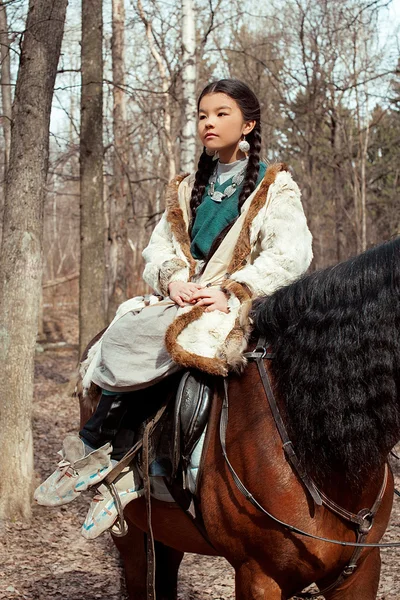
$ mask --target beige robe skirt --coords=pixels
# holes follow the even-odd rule
[[[120,318],[105,332],[102,342],[100,355],[91,380],[103,389],[114,392],[132,391],[148,387],[156,383],[168,375],[181,370],[183,367],[174,362],[167,351],[164,339],[167,328],[174,320],[179,307],[167,298],[160,303],[145,307],[139,311],[130,311]]]

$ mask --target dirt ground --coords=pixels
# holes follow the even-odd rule
[[[88,497],[84,496],[64,507],[52,509],[34,506],[32,522],[29,526],[16,522],[8,525],[0,536],[0,599],[53,600],[126,600],[122,570],[117,553],[108,534],[90,542],[81,537],[79,531],[88,507]],[[53,326],[51,319],[47,322],[47,342],[66,342],[67,347],[39,352],[36,358],[34,415],[35,462],[38,481],[52,472],[62,440],[66,433],[76,431],[79,420],[77,402],[70,398],[76,371],[77,350],[76,343],[76,322],[74,318],[65,318],[62,328]],[[224,559],[187,555],[181,567],[178,595],[181,600],[222,600],[234,598],[233,570]],[[400,549],[383,551],[383,565],[378,598],[382,600],[400,600],[400,578],[398,563]],[[390,525],[384,541],[400,540],[400,498],[395,502]],[[400,477],[396,483],[400,488]]]

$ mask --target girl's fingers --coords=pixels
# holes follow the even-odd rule
[[[229,312],[230,311],[221,306],[219,306],[216,304],[212,304],[205,309],[205,312],[211,312],[217,310],[218,310],[221,312],[228,314]]]
[[[211,298],[211,296],[210,292],[203,290],[195,292],[192,296],[192,299],[209,298]]]
[[[203,298],[196,302],[196,306],[209,305],[214,304],[214,302],[215,302],[213,298],[209,298]]]

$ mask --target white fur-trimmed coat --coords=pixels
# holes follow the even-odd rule
[[[176,362],[186,367],[193,367],[218,375],[226,375],[229,369],[237,368],[243,362],[242,354],[246,346],[250,330],[248,319],[248,310],[252,299],[261,295],[269,295],[280,287],[293,281],[306,271],[312,259],[312,239],[301,203],[299,189],[285,165],[279,163],[270,166],[261,182],[244,204],[240,216],[202,272],[203,262],[194,259],[190,252],[190,241],[188,230],[190,219],[190,198],[195,176],[176,177],[168,186],[166,201],[166,211],[157,225],[143,254],[146,265],[143,278],[159,295],[168,296],[168,284],[173,281],[195,281],[206,285],[217,286],[228,294],[229,314],[218,311],[206,312],[204,306],[186,307],[180,310],[166,334],[167,349]]]

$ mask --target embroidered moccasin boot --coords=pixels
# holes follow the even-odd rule
[[[81,530],[82,535],[87,539],[93,539],[112,527],[118,518],[118,511],[113,496],[106,486],[103,484],[98,487],[98,493],[93,499]],[[123,470],[119,476],[115,479],[114,484],[118,492],[122,508],[124,508],[128,503],[144,494],[140,477],[134,467],[130,466]]]
[[[75,434],[69,434],[64,440],[62,450],[58,452],[62,458],[56,469],[35,491],[34,498],[39,504],[46,506],[59,506],[71,502],[91,486],[98,484],[108,473],[114,467],[110,458],[112,447],[108,442],[99,449],[92,450]]]

